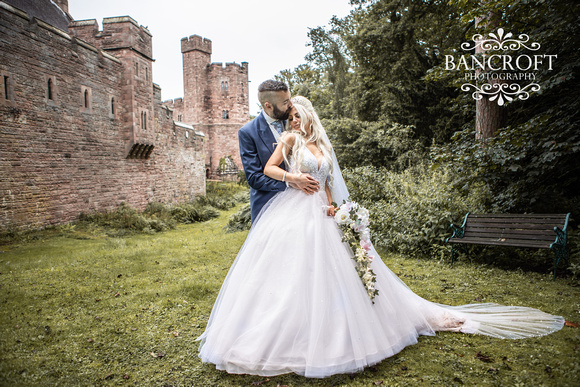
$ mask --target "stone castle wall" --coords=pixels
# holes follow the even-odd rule
[[[122,201],[142,210],[151,200],[169,203],[186,201],[205,191],[205,169],[204,138],[188,128],[174,124],[173,111],[161,103],[161,89],[151,81],[151,35],[130,18],[107,18],[100,33],[96,23],[86,22],[71,26],[70,35],[24,13],[0,1],[0,165],[0,232],[15,228],[39,227],[74,220],[80,213],[115,209]]]

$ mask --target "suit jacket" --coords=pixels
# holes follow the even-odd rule
[[[246,178],[251,188],[251,217],[253,223],[264,205],[278,192],[286,189],[286,183],[272,179],[264,175],[263,171],[266,164],[275,149],[276,140],[264,116],[263,110],[259,116],[242,127],[238,132],[240,154]],[[284,163],[280,167],[285,168]]]

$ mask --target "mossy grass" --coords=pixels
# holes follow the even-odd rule
[[[285,385],[289,386],[458,385],[498,386],[503,385],[542,386],[576,386],[580,375],[580,334],[578,328],[567,327],[549,336],[520,340],[504,340],[454,333],[440,333],[432,337],[420,337],[417,344],[406,348],[397,355],[357,374],[337,375],[324,379],[308,379],[292,374],[268,378],[246,375],[229,375],[199,361],[196,338],[202,333],[223,280],[248,232],[226,233],[223,229],[229,218],[244,205],[238,204],[210,221],[183,225],[161,233],[112,236],[98,232],[88,233],[80,240],[77,230],[56,229],[16,243],[0,246],[0,386],[97,386],[101,385],[154,386],[270,386]],[[569,278],[558,278],[552,283],[550,274],[501,269],[468,261],[459,261],[452,269],[443,261],[410,258],[387,254],[382,258],[416,293],[433,301],[453,305],[477,302],[494,302],[535,307],[577,322],[580,316],[580,287]]]

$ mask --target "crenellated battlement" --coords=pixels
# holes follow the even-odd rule
[[[181,39],[181,52],[184,53],[191,51],[200,51],[210,55],[212,54],[212,42],[210,39],[204,38],[198,35],[192,35]]]
[[[93,19],[72,21],[69,25],[69,31],[73,36],[86,41],[91,44],[99,48],[106,50],[131,49],[140,53],[151,60],[152,56],[152,35],[146,27],[140,25],[132,18],[128,16],[110,17],[103,19],[103,28],[100,32],[97,21]]]
[[[227,63],[219,62],[214,62],[210,64],[210,65],[213,70],[223,69],[228,70],[246,70],[246,72],[248,68],[248,64],[247,62],[243,62],[239,64],[235,62],[225,62]]]

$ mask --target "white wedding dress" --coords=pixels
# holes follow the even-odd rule
[[[326,195],[323,188],[329,173],[329,166],[325,159],[318,161],[310,151],[305,149],[302,170],[318,180],[322,189],[318,194],[308,195],[299,190],[289,188],[275,196],[263,209],[251,229],[221,288],[204,333],[197,339],[201,341],[199,355],[202,360],[230,373],[269,376],[293,372],[308,377],[325,377],[333,374],[355,372],[395,354],[407,346],[416,343],[418,335],[433,335],[435,331],[446,330],[483,334],[500,338],[520,338],[543,335],[559,330],[564,325],[564,319],[531,308],[502,306],[495,304],[474,304],[454,307],[432,303],[416,295],[377,257],[371,265],[377,279],[376,287],[379,291],[372,304],[355,269],[350,247],[341,241],[342,234],[333,217],[326,216]]]

